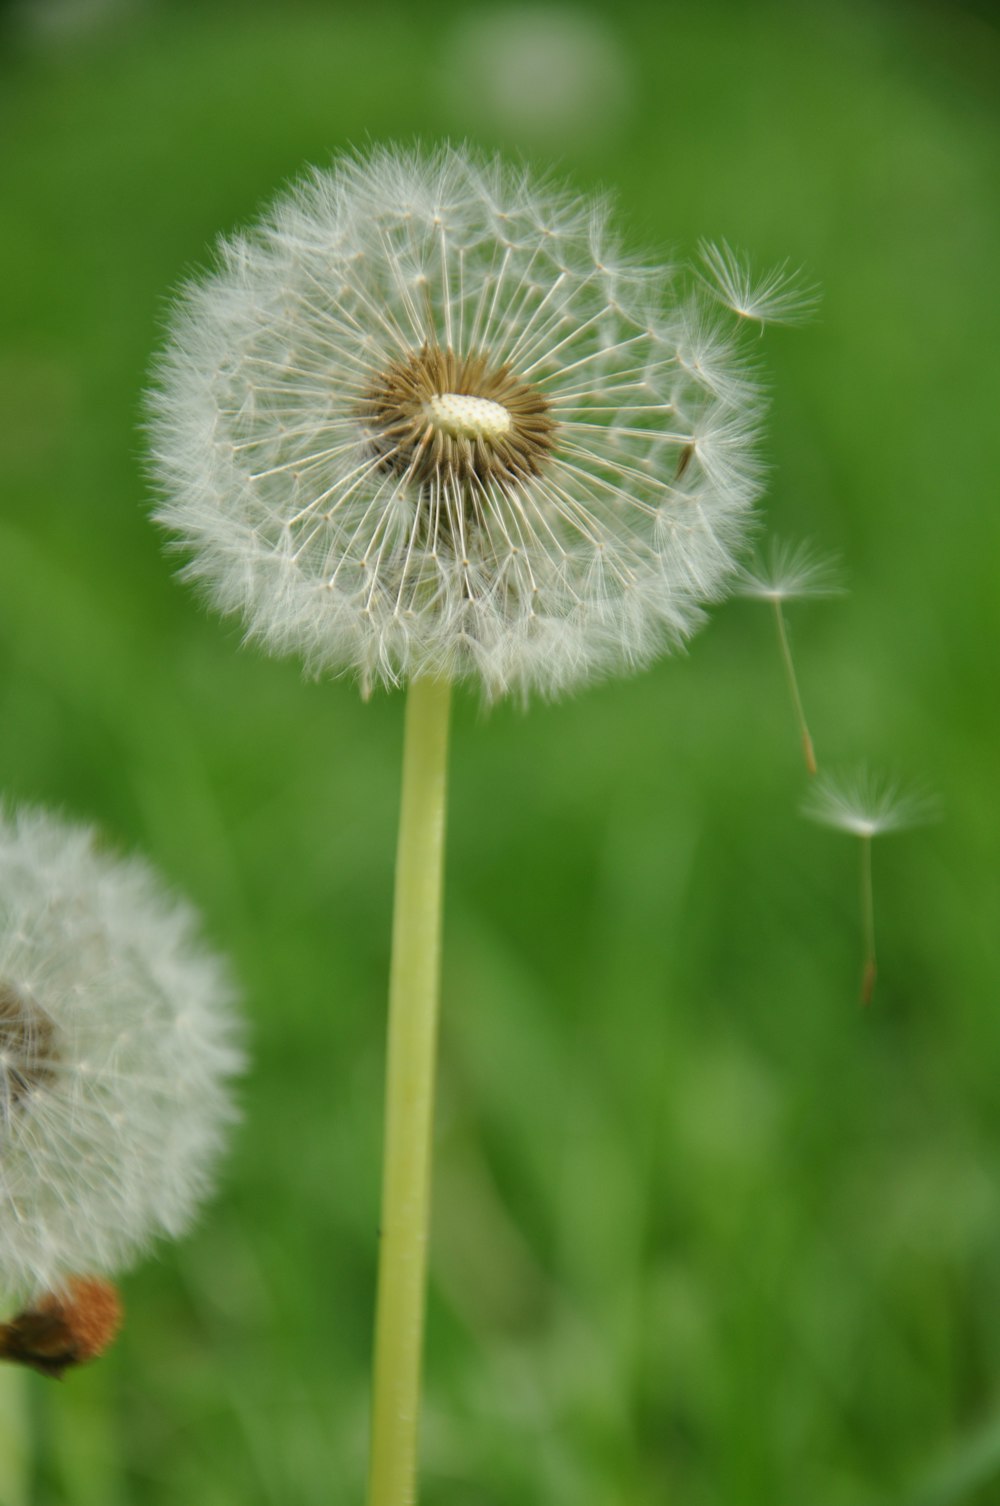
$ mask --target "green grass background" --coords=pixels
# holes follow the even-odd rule
[[[384,1002],[403,698],[304,682],[295,663],[266,661],[178,585],[148,517],[138,413],[169,290],[300,167],[367,140],[461,137],[558,166],[579,188],[613,186],[632,242],[685,257],[703,234],[806,267],[825,294],[819,320],[761,344],[773,381],[767,524],[843,555],[852,594],[789,613],[800,673],[822,762],[868,761],[921,777],[940,793],[941,822],[875,848],[881,975],[873,1008],[860,1011],[855,844],[799,819],[804,778],[766,610],[730,603],[682,658],[528,714],[459,696],[453,742],[440,1103],[424,1437],[424,1499],[439,1506],[983,1506],[1000,1501],[1000,1028],[997,847],[1000,267],[1000,40],[986,13],[951,4],[615,4],[596,10],[627,78],[620,105],[588,133],[480,113],[476,78],[453,79],[459,5],[79,4],[10,7],[0,68],[0,277],[7,333],[0,365],[0,784],[9,799],[54,804],[145,853],[198,904],[246,990],[254,1060],[220,1194],[195,1233],[125,1279],[129,1323],[113,1355],[58,1387],[30,1378],[43,1448],[35,1505],[309,1506],[362,1500],[378,1197]]]

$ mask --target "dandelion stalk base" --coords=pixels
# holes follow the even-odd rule
[[[410,683],[406,711],[401,812],[397,857],[391,961],[382,1210],[375,1340],[369,1506],[408,1506],[415,1501],[421,1362],[430,1206],[431,1155],[438,1004],[450,687],[444,682],[422,677]]]
[[[27,1506],[32,1494],[30,1481],[31,1471],[32,1433],[28,1402],[27,1378],[23,1372],[0,1362],[0,1506]]]

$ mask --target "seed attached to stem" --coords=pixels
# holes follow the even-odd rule
[[[804,814],[824,824],[844,831],[860,840],[860,904],[863,951],[860,1002],[867,1007],[873,998],[878,971],[876,949],[872,862],[872,842],[876,837],[920,824],[932,818],[935,812],[934,803],[923,790],[903,788],[892,780],[872,774],[866,767],[851,776],[820,775],[813,785],[803,806]]]

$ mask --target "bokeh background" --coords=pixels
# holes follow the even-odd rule
[[[30,1378],[42,1456],[34,1505],[316,1506],[362,1500],[378,1197],[385,989],[403,699],[303,681],[296,663],[266,661],[180,587],[147,514],[140,399],[171,289],[301,167],[367,141],[458,138],[557,168],[580,189],[614,187],[626,236],[655,255],[691,256],[700,237],[728,238],[762,266],[788,258],[824,289],[819,319],[761,342],[773,387],[766,527],[841,555],[852,594],[788,613],[820,761],[889,768],[937,790],[941,821],[875,847],[881,976],[871,1009],[858,1008],[857,847],[799,817],[805,781],[767,609],[731,602],[683,658],[528,713],[459,696],[453,746],[440,1103],[424,1437],[424,1498],[438,1506],[983,1506],[1000,1501],[1000,1016],[998,953],[997,679],[1000,435],[1000,36],[986,8],[882,0],[528,7],[28,0],[0,20],[0,274],[6,335],[0,366],[0,785],[9,799],[55,804],[150,857],[197,904],[244,986],[254,1049],[240,1127],[217,1200],[184,1244],[163,1249],[124,1282],[130,1321],[113,1355],[58,1387]]]

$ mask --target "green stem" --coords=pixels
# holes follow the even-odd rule
[[[439,680],[417,679],[409,687],[405,723],[401,812],[397,854],[390,986],[382,1212],[376,1313],[369,1506],[410,1506],[415,1501],[420,1384],[430,1206],[430,1180],[438,1001],[450,686]]]
[[[31,1493],[32,1420],[30,1414],[27,1389],[29,1378],[23,1370],[11,1363],[0,1362],[0,1506],[27,1506]]]

